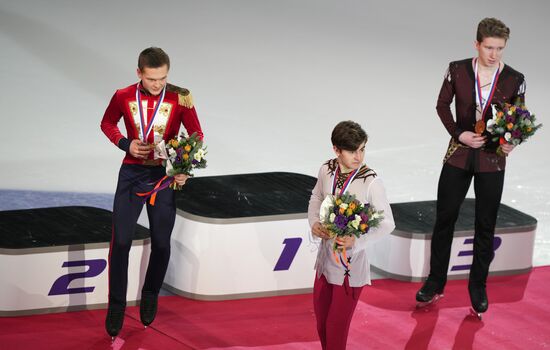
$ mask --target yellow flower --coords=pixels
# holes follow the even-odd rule
[[[357,205],[355,202],[351,202],[349,205],[349,209],[354,210],[356,209]]]
[[[339,198],[335,200],[335,204],[338,206],[342,203],[341,198],[340,200]]]
[[[515,106],[512,106],[510,109],[511,112],[515,112],[516,108]]]
[[[513,123],[508,123],[506,126],[508,130],[511,130],[513,127],[514,126]]]
[[[532,128],[531,127],[527,127],[526,131],[527,129],[527,132],[531,132],[532,130]]]
[[[172,147],[177,148],[178,144],[178,142],[174,139],[170,140],[170,143]]]
[[[502,111],[498,111],[500,112],[497,112],[497,117],[499,118],[503,117],[504,113]]]
[[[353,214],[353,210],[352,209],[348,207],[348,209],[346,211],[346,216],[351,216]]]
[[[189,154],[185,153],[184,153],[182,157],[183,157],[184,160],[188,160],[189,158]]]
[[[361,231],[365,231],[368,226],[366,223],[361,223],[359,227]]]
[[[188,152],[191,150],[191,147],[188,143],[184,148],[185,151]]]
[[[346,209],[340,207],[339,210],[339,214],[344,214],[344,213]]]

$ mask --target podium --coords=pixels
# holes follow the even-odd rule
[[[20,210],[0,211],[0,310],[0,316],[13,316],[98,308],[105,308],[108,302],[108,259],[112,228],[112,213],[107,210],[90,207],[63,207]],[[135,305],[140,296],[140,290],[144,279],[149,256],[150,244],[149,231],[138,224],[130,252],[128,278],[128,305]]]
[[[307,211],[310,195],[316,181],[315,177],[285,172],[273,172],[192,178],[176,196],[177,215],[171,241],[171,257],[163,287],[176,294],[199,300],[223,300],[311,292],[314,279],[314,265],[318,247],[311,240]],[[98,208],[73,206],[22,210],[0,211],[0,316],[11,316],[106,307],[108,299],[108,270],[107,265],[112,226],[112,212]],[[392,233],[370,245],[368,255],[372,270],[379,275],[406,281],[422,281],[429,272],[430,241],[435,217],[435,201],[391,204],[397,229]],[[494,245],[495,257],[490,268],[490,275],[504,275],[525,273],[531,270],[537,219],[502,204],[498,215]],[[475,200],[466,198],[457,221],[448,275],[450,279],[467,278],[472,256]],[[143,209],[130,252],[128,278],[128,305],[135,305],[144,279],[150,251],[150,242],[146,210]]]
[[[428,276],[432,231],[435,223],[436,201],[422,201],[418,202],[397,203],[391,205],[396,225],[396,229],[388,236],[377,242],[369,248],[371,265],[373,271],[383,276],[405,281],[422,281]],[[495,231],[494,248],[495,256],[490,266],[489,275],[508,275],[525,273],[531,270],[537,219],[501,203],[499,210]],[[462,206],[455,228],[455,232],[452,244],[448,275],[448,279],[467,279],[473,256],[473,246],[475,207],[475,199],[466,198]]]
[[[176,294],[199,300],[222,300],[310,292],[313,284],[315,259],[318,248],[310,240],[310,231],[307,219],[307,209],[312,190],[316,182],[316,177],[284,172],[275,172],[191,178],[176,197],[177,207],[176,223],[172,235],[171,258],[163,287]]]

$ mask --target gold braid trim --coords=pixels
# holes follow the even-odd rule
[[[461,147],[463,148],[467,148],[469,147],[460,143],[456,142],[454,138],[451,138],[446,154],[444,158],[443,163],[446,163],[448,160],[454,153],[457,149]]]

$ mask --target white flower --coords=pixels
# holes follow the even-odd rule
[[[487,122],[487,126],[486,128],[488,132],[493,133],[494,129],[494,125],[496,124],[496,120],[494,119],[489,119]]]
[[[168,150],[168,159],[169,157],[171,161],[174,161],[178,155],[174,150],[175,149],[171,148],[169,149]]]
[[[510,141],[510,140],[512,136],[510,132],[506,132],[504,135],[504,137],[506,141]]]
[[[355,215],[355,219],[351,222],[352,227],[356,229],[360,228],[359,227],[359,225],[361,221],[361,217],[359,215]]]
[[[346,203],[341,203],[339,206],[339,207],[344,209],[345,211],[348,207],[348,204]]]
[[[329,216],[329,213],[331,213],[333,206],[333,196],[331,195],[327,195],[323,201],[320,208],[320,222],[322,223],[326,222],[327,216]]]
[[[377,219],[381,217],[382,215],[377,211],[373,213],[372,217],[373,219]]]
[[[524,123],[526,126],[530,126],[532,124],[531,120],[527,119],[524,119]]]
[[[493,118],[496,117],[497,113],[497,110],[495,105],[493,104],[491,104]]]
[[[335,213],[331,213],[329,216],[329,220],[331,223],[335,223],[334,222],[336,215]]]
[[[507,113],[508,115],[512,115],[513,113],[510,109]]]
[[[204,150],[202,149],[198,149],[196,153],[194,155],[194,159],[200,162],[204,156],[205,154]]]

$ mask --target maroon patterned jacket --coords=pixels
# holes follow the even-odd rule
[[[473,58],[463,60],[450,63],[441,88],[437,103],[437,112],[443,124],[452,138],[444,161],[450,165],[464,169],[473,168],[474,172],[492,172],[505,170],[506,158],[495,154],[498,143],[491,141],[490,135],[485,131],[488,141],[482,149],[472,149],[458,141],[459,135],[465,131],[474,131],[476,120],[476,110],[475,83]],[[525,97],[525,82],[524,75],[505,64],[500,74],[491,104],[512,103],[518,98],[524,101]],[[489,107],[484,117],[485,121],[492,118],[492,111]],[[454,97],[456,120],[454,119],[450,107]]]

